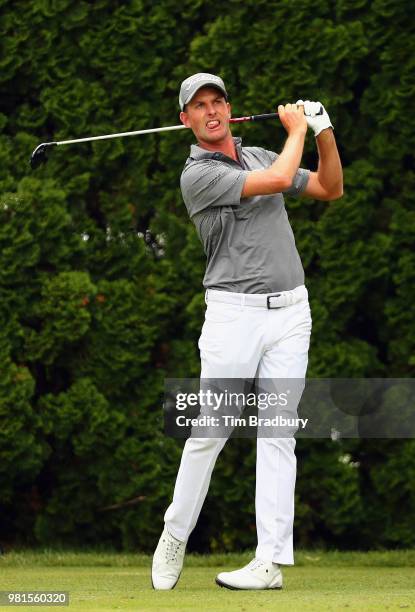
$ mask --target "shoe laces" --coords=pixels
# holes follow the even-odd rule
[[[184,543],[179,541],[172,538],[167,539],[166,554],[166,562],[176,562],[177,560],[177,556],[179,551],[181,552]]]
[[[246,569],[253,571],[261,567],[266,564],[266,562],[256,558],[254,558],[246,567]]]

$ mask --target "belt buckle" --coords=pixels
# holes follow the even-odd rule
[[[277,293],[279,294],[268,295],[267,298],[267,309],[276,309],[282,307],[280,306],[272,306],[270,303],[270,299],[273,298],[280,297],[281,293]]]

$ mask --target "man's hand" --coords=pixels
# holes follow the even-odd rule
[[[304,110],[302,106],[298,106],[295,104],[278,105],[278,112],[281,122],[289,135],[298,134],[305,134],[307,130],[307,122],[304,114]]]
[[[296,104],[304,106],[304,112],[307,123],[310,128],[314,131],[314,135],[318,136],[322,130],[329,128],[333,128],[329,116],[326,111],[323,105],[319,102],[313,102],[308,100],[304,101],[300,99]],[[317,114],[320,110],[321,107],[324,112],[321,114]]]

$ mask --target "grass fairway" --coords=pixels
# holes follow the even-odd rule
[[[151,558],[143,555],[101,553],[33,552],[10,553],[0,557],[0,590],[65,590],[70,592],[70,610],[133,610],[137,611],[206,610],[217,612],[249,612],[253,610],[303,611],[348,610],[415,610],[415,551],[367,553],[297,553],[296,566],[284,569],[284,589],[280,591],[245,592],[229,590],[217,587],[214,582],[215,575],[224,569],[235,569],[246,563],[253,557],[249,554],[233,555],[187,556],[182,576],[176,588],[169,592],[156,592],[151,589],[149,574]],[[33,610],[33,607],[19,606],[19,610]],[[43,611],[57,608],[42,606]]]

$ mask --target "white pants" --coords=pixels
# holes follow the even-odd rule
[[[301,287],[302,299],[295,304],[275,309],[246,305],[242,294],[240,304],[209,301],[199,343],[201,359],[201,378],[255,378],[264,379],[305,378],[311,329],[311,315],[305,288]],[[296,474],[295,439],[291,438],[257,438],[256,490],[256,519],[258,543],[255,556],[263,560],[289,565],[294,563],[293,546],[294,497]],[[191,438],[185,444],[175,486],[173,500],[164,517],[167,528],[178,539],[186,541],[195,526],[208,490],[212,472],[217,458],[227,438]]]

